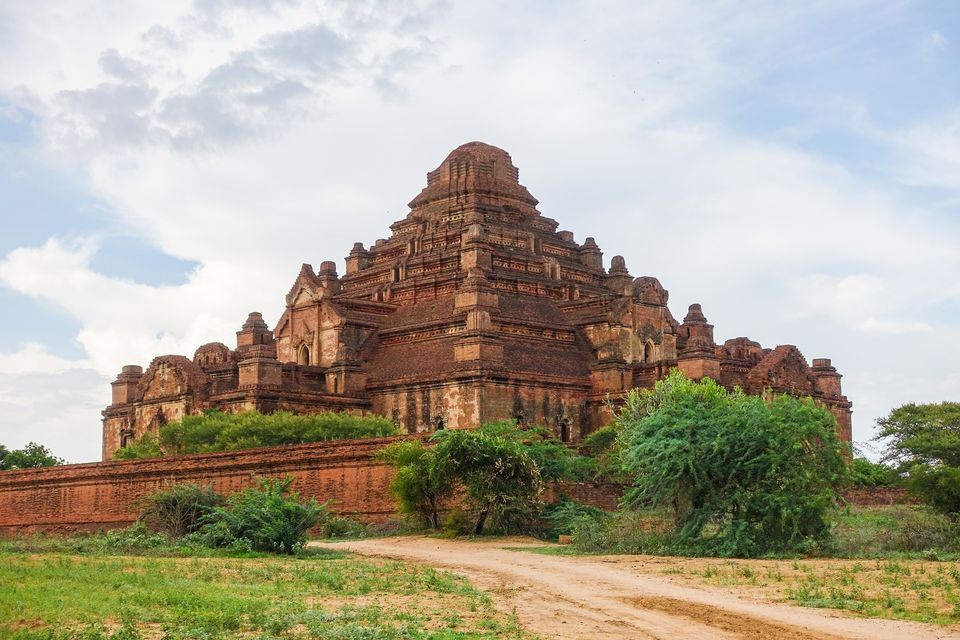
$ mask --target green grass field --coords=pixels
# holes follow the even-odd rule
[[[105,639],[209,640],[221,638],[269,639],[316,638],[348,640],[498,638],[529,638],[509,615],[497,611],[488,597],[457,576],[425,567],[394,562],[363,559],[338,553],[312,553],[294,557],[179,557],[15,552],[8,549],[0,551],[0,637],[16,640]]]

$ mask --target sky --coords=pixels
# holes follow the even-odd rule
[[[11,449],[36,440],[73,463],[100,459],[100,412],[110,399],[110,382],[125,363],[145,366],[159,353],[191,354],[205,341],[230,342],[249,311],[260,310],[272,327],[302,262],[342,261],[354,242],[383,238],[448,152],[465,141],[480,140],[508,150],[541,211],[582,240],[594,235],[606,259],[622,254],[633,276],[655,275],[670,292],[670,308],[681,319],[690,303],[701,303],[718,341],[746,335],[767,347],[795,343],[808,358],[831,357],[854,408],[854,440],[874,448],[875,420],[903,403],[960,399],[960,4],[952,1],[697,2],[693,1],[412,2],[281,0],[68,1],[36,3],[0,0],[0,443]]]

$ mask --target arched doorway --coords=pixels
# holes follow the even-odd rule
[[[310,350],[306,344],[302,344],[299,349],[297,355],[297,364],[306,366],[310,364]]]

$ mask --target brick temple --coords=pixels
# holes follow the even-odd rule
[[[622,256],[613,256],[608,270],[594,237],[581,243],[536,209],[538,202],[521,183],[509,153],[478,141],[459,146],[427,178],[427,185],[410,203],[410,214],[390,226],[391,234],[368,248],[357,242],[346,257],[345,274],[339,276],[335,262],[322,262],[319,271],[304,263],[286,297],[286,309],[271,332],[260,313],[251,313],[236,335],[235,349],[217,342],[201,346],[191,359],[178,355],[158,356],[145,371],[138,365],[126,365],[113,384],[112,404],[103,411],[103,457],[108,460],[117,448],[169,421],[207,409],[311,412],[325,410],[383,414],[408,433],[477,426],[483,422],[507,419],[550,426],[563,441],[576,441],[610,420],[609,403],[633,387],[649,387],[676,367],[692,378],[711,377],[726,386],[761,394],[766,389],[814,397],[835,414],[841,439],[851,440],[851,404],[841,392],[840,376],[827,358],[808,362],[794,345],[782,345],[770,350],[743,336],[718,344],[699,304],[692,304],[680,323],[668,309],[668,293],[654,276],[632,277]]]

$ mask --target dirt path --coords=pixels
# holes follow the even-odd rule
[[[526,539],[478,541],[445,540],[416,536],[333,543],[319,545],[369,555],[415,561],[464,574],[477,586],[490,592],[500,605],[515,611],[523,626],[545,638],[589,638],[595,640],[618,638],[674,638],[820,640],[846,638],[881,640],[960,638],[960,630],[899,621],[850,618],[829,610],[809,609],[748,599],[717,588],[680,586],[659,575],[645,575],[629,567],[629,558],[553,556],[505,549],[535,544]]]

